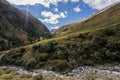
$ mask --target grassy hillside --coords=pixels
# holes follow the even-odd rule
[[[76,32],[83,32],[95,30],[99,28],[103,28],[109,26],[120,22],[120,3],[116,4],[115,6],[111,7],[108,9],[102,12],[99,11],[99,12],[95,14],[91,17],[85,20],[71,24],[66,25],[57,30],[56,29],[55,35],[59,35],[57,36],[62,35],[73,33]]]
[[[0,49],[0,51],[16,47],[27,44],[29,44],[36,41],[36,40],[40,40],[40,38],[47,38],[51,36],[49,35],[51,35],[49,31],[44,24],[39,21],[39,20],[34,17],[29,13],[25,11],[21,10],[19,10],[10,5],[7,1],[3,0],[0,0],[0,46],[1,44]]]
[[[27,69],[43,68],[57,71],[61,71],[63,72],[75,67],[79,65],[92,65],[108,63],[120,62],[119,58],[120,56],[120,50],[119,52],[120,46],[120,24],[116,24],[118,25],[111,26],[108,28],[101,29],[96,31],[77,34],[70,36],[67,38],[56,39],[56,38],[45,41],[40,42],[33,45],[28,46],[15,49],[14,49],[10,51],[1,52],[0,55],[0,61],[1,65],[7,64],[12,65],[24,66]]]
[[[74,30],[70,32],[72,34],[69,34],[62,36],[44,40],[33,44],[21,47],[12,49],[7,51],[0,52],[0,65],[12,65],[23,66],[27,69],[33,69],[44,68],[46,69],[58,71],[65,72],[71,69],[80,65],[93,65],[109,63],[120,63],[120,19],[119,14],[120,16],[120,4],[117,4],[108,10],[95,16],[84,22],[80,24],[82,26],[78,28],[81,30]],[[101,18],[101,14],[102,16],[104,15],[102,14],[109,14]],[[108,13],[110,14],[107,13],[110,12],[112,13]],[[100,18],[99,20],[97,19]],[[110,16],[111,14],[111,18]],[[88,25],[89,23],[89,27]]]

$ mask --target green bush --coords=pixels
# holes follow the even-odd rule
[[[40,74],[41,75],[34,76],[34,78],[32,79],[37,80],[43,80],[43,76]]]
[[[107,39],[106,39],[102,36],[94,36],[92,40],[94,42],[100,45],[101,46],[105,46],[107,43]]]
[[[35,67],[36,63],[36,59],[34,58],[30,58],[32,59],[29,59],[25,62],[27,69],[31,69]]]
[[[22,53],[27,49],[24,48],[20,48],[19,51],[21,53]]]
[[[114,36],[115,34],[114,30],[110,29],[104,29],[106,30],[102,30],[101,33],[102,34],[105,36]]]
[[[50,56],[46,53],[39,53],[35,55],[35,57],[38,62],[41,61],[47,61],[49,57]]]
[[[109,49],[114,50],[120,50],[120,38],[118,37],[111,37],[111,39],[110,37],[108,41],[107,44],[108,42],[107,46]]]
[[[65,60],[53,60],[55,61],[51,61],[47,64],[51,64],[52,66],[52,70],[59,71],[61,72],[66,71],[70,69],[72,67],[70,63]]]

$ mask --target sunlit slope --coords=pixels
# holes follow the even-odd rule
[[[66,35],[49,39],[46,39],[36,43],[11,49],[6,51],[0,52],[0,65],[13,65],[22,66],[26,68],[27,69],[34,69],[43,68],[51,70],[59,71],[64,72],[69,70],[80,65],[93,65],[111,63],[120,63],[120,21],[119,13],[114,13],[116,11],[113,11],[113,13],[110,13],[107,15],[110,15],[106,17],[106,21],[109,16],[111,15],[110,14],[116,16],[111,19],[109,18],[108,21],[109,25],[107,25],[107,20],[105,25],[101,27],[102,26],[96,23],[98,22],[91,22],[91,25],[96,24],[97,27],[88,26],[89,29],[85,28],[87,26],[84,21],[82,24],[84,24],[84,29],[83,27],[79,27],[80,30],[75,30]],[[104,14],[108,12],[108,10],[106,10],[107,12],[100,13],[100,14],[93,17],[94,21],[97,21],[98,21],[96,17],[104,13]],[[114,8],[118,8],[117,11],[118,12],[120,11],[118,6],[120,6],[118,3],[117,5],[113,6],[110,10]],[[85,22],[90,24],[90,22],[89,20]]]
[[[120,63],[119,57],[120,57],[120,35],[120,24],[117,24],[106,28],[97,30],[92,32],[80,33],[75,34],[67,36],[49,39],[48,40],[44,40],[34,44],[21,47],[13,49],[6,51],[0,52],[0,65],[13,65],[22,66],[26,68],[27,69],[37,69],[41,68],[58,71],[64,72],[69,70],[70,69],[80,65],[93,65],[109,63]]]
[[[55,35],[63,35],[72,33],[77,32],[83,32],[95,30],[99,28],[103,28],[109,26],[120,22],[120,3],[117,3],[117,4],[113,6],[114,5],[110,6],[107,10],[104,10],[104,9],[95,14],[89,18],[85,20],[71,24],[66,25],[57,30],[56,29]]]

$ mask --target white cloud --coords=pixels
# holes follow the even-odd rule
[[[101,10],[102,9],[114,3],[119,2],[120,2],[120,0],[82,0],[91,7],[95,9]]]
[[[72,9],[76,12],[80,12],[81,10],[79,6],[76,7]]]
[[[67,3],[69,1],[67,0],[63,0],[64,3]]]
[[[55,8],[54,11],[57,12],[59,11],[58,8]]]
[[[45,19],[41,20],[43,19],[40,19],[41,21],[47,23],[51,24],[55,24],[59,23],[59,20],[58,19],[67,17],[67,16],[66,12],[60,12],[57,14],[53,14],[52,12],[46,11],[42,11],[41,14],[44,18],[45,16]]]
[[[60,18],[65,18],[66,16],[64,12],[60,12],[59,14]]]
[[[81,0],[71,0],[71,2],[79,2]]]
[[[67,11],[65,11],[63,12],[67,15],[68,14]]]
[[[65,3],[69,1],[67,0],[6,0],[12,4],[19,5],[29,5],[27,4],[31,5],[40,4],[44,6],[44,7],[48,7],[52,4],[53,5],[57,5],[58,2],[62,2]]]
[[[60,26],[55,26],[50,28],[52,29],[50,30],[54,29],[58,29],[59,27]]]
[[[43,19],[39,19],[40,21],[51,24],[55,24],[59,23],[58,19],[52,18],[44,18],[46,19],[41,20]]]

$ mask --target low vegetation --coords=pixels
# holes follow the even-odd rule
[[[45,25],[29,13],[27,11],[21,10],[18,9],[14,7],[9,3],[5,0],[0,0],[0,51],[8,50],[12,48],[18,47],[29,44],[39,41],[42,39],[46,38],[50,38],[51,36],[50,32]],[[27,12],[28,16],[27,14],[28,19],[26,24],[26,18],[25,20],[26,14]]]
[[[72,77],[68,78],[56,78],[52,77],[54,78],[46,77],[42,76],[41,74],[34,76],[27,74],[21,74],[17,73],[15,69],[10,69],[0,68],[0,80],[79,80],[77,79]],[[84,76],[82,80],[97,80],[97,78],[94,74],[91,74]],[[109,77],[107,78],[101,80],[114,80],[114,77],[110,78]],[[117,79],[120,79],[120,77],[117,77]],[[116,78],[115,77],[115,79],[116,79]]]
[[[78,26],[80,26],[79,28],[69,32],[67,34],[60,37],[57,37],[49,39],[43,40],[34,44],[29,45],[16,48],[12,49],[9,48],[12,48],[9,46],[15,45],[20,46],[18,45],[22,45],[20,40],[15,38],[15,35],[12,39],[9,37],[12,41],[13,43],[6,42],[4,39],[0,41],[0,51],[4,52],[0,52],[0,65],[11,65],[22,66],[27,69],[29,70],[36,69],[41,69],[39,68],[65,73],[69,71],[69,70],[76,67],[80,65],[91,65],[93,66],[98,64],[115,63],[120,63],[120,19],[119,14],[120,4],[117,5],[105,12],[104,12],[99,15],[95,15],[93,18],[89,19]],[[42,77],[42,75],[40,75],[33,77],[30,75],[20,75],[10,71],[6,72],[8,73],[1,73],[0,71],[0,79],[9,80],[13,80],[19,77],[20,79],[27,80],[53,80],[51,79]],[[36,34],[33,32],[35,34],[31,36],[29,35],[30,38],[29,40],[31,43],[36,40],[38,39],[34,38]],[[88,80],[94,80],[94,76],[89,76],[85,78]],[[48,32],[45,34],[40,33],[36,33],[44,36],[48,33],[50,38],[49,31],[45,31]],[[26,30],[32,32],[32,30],[27,28],[29,30]],[[2,51],[6,49],[11,49],[6,51]],[[108,14],[111,13],[110,15],[106,16],[106,14]],[[37,38],[38,38],[42,37],[39,35]],[[31,35],[32,33],[27,32]],[[69,79],[62,79],[65,80],[69,80]],[[60,79],[55,79],[58,80],[62,80]],[[70,80],[74,80],[75,79],[71,79]],[[23,40],[26,41],[26,40],[27,39]],[[30,40],[33,39],[34,39],[35,40]],[[15,76],[12,75],[17,75]]]
[[[57,36],[61,36],[66,35],[77,32],[81,32],[81,33],[94,31],[98,29],[107,27],[115,24],[120,22],[120,3],[116,4],[118,5],[113,6],[110,8],[102,12],[102,11],[99,12],[93,15],[87,19],[85,20],[70,24],[66,25],[65,25],[62,27],[56,30],[55,33]]]
[[[5,64],[14,65],[23,66],[27,69],[34,69],[43,68],[55,71],[65,72],[79,65],[92,65],[109,63],[116,62],[120,62],[119,58],[120,56],[120,25],[116,25],[105,29],[98,30],[93,32],[89,32],[81,34],[77,34],[73,35],[61,40],[51,40],[44,43],[40,43],[27,48],[19,48],[21,49],[11,51],[7,53],[2,57],[0,58],[0,62],[1,64]]]
[[[27,74],[21,74],[17,73],[15,69],[4,69],[0,68],[0,80],[77,80],[73,78],[55,78],[43,77],[41,74],[34,76]]]

